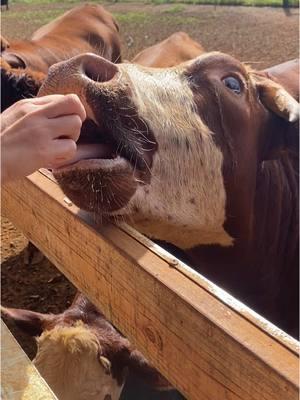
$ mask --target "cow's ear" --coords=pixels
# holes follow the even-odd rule
[[[25,60],[20,56],[16,54],[10,53],[5,52],[2,56],[7,63],[13,68],[18,68],[25,69],[27,66]]]
[[[1,112],[16,102],[22,99],[27,98],[31,98],[36,96],[38,91],[46,77],[44,73],[33,71],[29,69],[21,69],[13,68],[2,58],[0,59],[1,81]]]
[[[9,320],[14,322],[21,330],[28,334],[32,336],[39,336],[43,331],[46,327],[48,323],[52,320],[54,316],[31,311],[22,309],[8,308],[1,306],[1,314]]]
[[[268,109],[282,118],[292,123],[298,121],[300,116],[300,106],[298,102],[280,85],[273,81],[269,79],[259,78],[256,83],[260,100],[263,105]]]
[[[8,48],[9,48],[10,45],[7,39],[5,39],[1,34],[0,36],[1,48],[1,52],[2,52]]]

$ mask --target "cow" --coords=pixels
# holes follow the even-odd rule
[[[17,326],[28,334],[37,338],[38,351],[34,361],[36,367],[60,400],[118,400],[128,375],[135,377],[148,385],[148,391],[151,387],[160,390],[167,390],[171,388],[170,384],[154,369],[139,351],[132,347],[128,340],[123,336],[108,322],[100,311],[86,297],[78,293],[69,309],[60,314],[46,314],[25,310],[1,307],[2,316],[14,321]]]
[[[2,307],[2,315],[6,318],[13,320],[18,327],[27,334],[37,337],[38,349],[34,362],[42,375],[59,398],[63,400],[70,398],[74,400],[94,400],[95,383],[99,389],[96,395],[97,400],[106,399],[118,399],[121,392],[123,400],[138,396],[150,400],[162,400],[181,399],[180,394],[173,391],[171,386],[148,362],[138,350],[133,350],[128,340],[123,337],[104,317],[100,310],[95,308],[93,304],[85,297],[78,293],[72,305],[64,312],[59,315],[43,314],[27,310],[15,309]],[[199,48],[199,55],[202,48],[185,34],[179,32],[159,44],[156,49],[168,46],[169,59],[172,64],[182,62],[193,57]],[[82,346],[74,356],[78,357],[81,367],[76,369],[74,375],[68,374],[70,382],[65,378],[65,371],[61,370],[64,365],[70,372],[70,365],[74,365],[72,361],[72,343],[74,339]],[[152,65],[148,56],[148,50],[152,52],[152,48],[143,51],[143,59],[139,63],[144,64],[147,56],[147,66],[157,67],[161,63],[158,52],[152,59]],[[30,242],[26,254],[27,258],[41,254]],[[182,51],[175,42],[176,37],[182,43],[189,44],[189,50]],[[88,365],[87,372],[92,371],[92,376],[88,380],[82,372],[86,370],[84,365]],[[91,357],[85,357],[84,353],[91,347],[95,350]],[[93,344],[97,343],[94,347],[89,344],[89,337]],[[65,337],[70,337],[70,343],[66,341]],[[125,390],[121,391],[126,381]],[[53,353],[53,348],[58,349]],[[99,356],[103,350],[103,355]]]
[[[78,56],[50,68],[48,77],[40,91],[40,95],[55,93],[77,93],[85,106],[89,120],[83,127],[76,159],[53,173],[68,197],[82,209],[116,219],[128,219],[135,228],[152,238],[170,243],[185,252],[191,266],[198,270],[286,331],[296,335],[298,326],[297,294],[298,258],[298,135],[299,103],[278,83],[269,78],[267,74],[253,70],[229,55],[212,51],[173,68],[156,69],[130,64],[115,65],[105,59],[89,54]]]
[[[171,68],[156,69],[130,64],[115,65],[104,59],[91,54],[81,55],[50,68],[48,77],[40,90],[40,95],[55,93],[78,93],[89,115],[79,138],[77,156],[71,163],[52,172],[68,197],[81,208],[115,220],[127,220],[146,235],[158,241],[167,242],[180,251],[189,264],[291,334],[297,336],[298,276],[298,136],[299,104],[296,100],[299,90],[297,83],[286,78],[280,67],[261,71],[254,71],[229,55],[215,52],[203,54],[195,59]],[[63,374],[56,368],[48,369],[56,344],[52,343],[44,359],[40,356],[42,348],[37,353],[38,367],[56,389],[63,385]],[[28,331],[28,321],[39,321],[39,314],[27,311],[5,309],[4,313]],[[52,336],[61,325],[56,316],[42,316],[55,319],[52,325],[41,325],[39,331],[32,331],[33,335]],[[94,327],[86,307],[80,317],[87,330]],[[72,328],[82,323],[71,313]],[[68,388],[62,400],[74,397],[71,386],[69,397]],[[287,91],[279,82],[288,82]],[[62,358],[67,351],[64,347],[60,352]],[[158,375],[152,370],[155,384]],[[115,383],[110,380],[111,394]]]
[[[91,52],[102,56],[113,62],[121,62],[121,55],[118,25],[112,15],[99,5],[85,4],[74,8],[47,24],[38,29],[29,40],[8,41],[1,37],[1,78],[2,88],[1,95],[2,111],[17,101],[25,97],[31,97],[35,96],[51,65],[80,53]]]
[[[1,35],[0,34],[1,49],[1,53],[6,49],[9,47],[9,42]]]
[[[187,33],[183,32],[176,32],[171,35],[165,40],[141,51],[132,59],[132,63],[139,64],[148,67],[154,67],[161,68],[172,67],[201,55],[205,51],[202,45],[191,39]]]
[[[8,0],[1,0],[1,8],[2,10],[2,6],[6,6],[6,10],[8,10],[9,9]]]

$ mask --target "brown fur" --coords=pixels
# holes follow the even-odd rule
[[[250,69],[230,56],[219,53],[205,53],[196,59],[172,68],[157,69],[128,64],[119,65],[105,80],[105,71],[112,71],[112,66],[97,57],[80,56],[52,69],[48,79],[42,88],[41,94],[76,92],[86,105],[87,113],[98,126],[93,135],[118,144],[115,121],[120,121],[118,132],[124,133],[127,113],[131,109],[133,126],[137,128],[127,135],[127,147],[131,146],[140,131],[139,122],[144,121],[146,137],[149,131],[157,146],[149,162],[150,180],[137,183],[136,175],[128,170],[125,187],[134,189],[134,194],[124,202],[120,196],[114,200],[120,209],[111,211],[103,206],[104,202],[93,195],[93,186],[86,181],[84,202],[80,189],[70,197],[73,201],[88,210],[126,219],[148,236],[171,243],[185,250],[191,264],[277,324],[292,333],[298,328],[297,304],[291,300],[289,285],[295,282],[298,253],[294,244],[297,235],[298,217],[288,217],[289,229],[285,219],[297,206],[298,190],[295,177],[297,173],[297,123],[299,119],[299,104],[281,85]],[[109,164],[113,177],[115,160],[82,160],[73,166],[60,170],[57,177],[66,193],[70,195],[70,184],[77,185],[76,171],[81,170],[80,185],[84,182],[84,168],[89,167],[89,182],[100,182],[104,172],[104,166]],[[93,65],[102,78],[96,81],[77,76],[77,69],[84,70],[86,65]],[[262,217],[262,204],[273,196],[287,200],[278,202],[271,214],[266,214],[267,224]],[[225,86],[228,77],[239,85],[239,94]],[[132,148],[133,161],[137,153],[145,157],[149,152]],[[121,157],[129,168],[131,158],[122,152]],[[109,196],[110,186],[102,190],[102,197]],[[291,297],[298,295],[296,286]],[[258,237],[262,237],[262,243],[257,242]],[[274,246],[267,247],[273,240]],[[268,161],[276,157],[276,162]],[[122,187],[122,179],[117,183]]]
[[[148,67],[164,68],[168,67],[172,67],[197,57],[198,56],[205,52],[205,51],[201,44],[197,43],[184,32],[176,32],[163,41],[143,50],[132,59],[132,62],[138,64]]]
[[[99,5],[86,4],[74,8],[36,31],[30,40],[7,41],[1,37],[1,57],[4,62],[1,66],[2,76],[2,92],[8,92],[2,95],[2,111],[21,98],[35,96],[41,84],[40,77],[47,74],[49,66],[60,61],[65,60],[77,54],[88,52],[95,53],[115,62],[121,62],[120,45],[118,27],[111,14]]]
[[[157,389],[169,389],[170,385],[149,363],[140,352],[133,348],[127,339],[123,337],[93,304],[81,294],[77,294],[70,308],[58,315],[38,313],[26,310],[2,308],[2,315],[14,321],[21,329],[29,334],[37,336],[38,350],[34,362],[41,373],[60,400],[103,400],[108,393],[113,400],[118,399],[128,373],[133,374]]]

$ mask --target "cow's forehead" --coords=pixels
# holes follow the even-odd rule
[[[185,69],[190,73],[196,73],[202,71],[217,70],[225,74],[231,72],[238,72],[244,76],[248,76],[248,68],[241,62],[230,55],[218,52],[212,52],[210,53],[206,53],[187,63]]]
[[[230,55],[219,52],[208,52],[210,53],[205,53],[195,58],[174,67],[164,68],[152,68],[134,64],[127,64],[119,65],[121,70],[125,70],[130,74],[134,73],[138,71],[147,75],[152,76],[161,80],[164,76],[189,75],[197,74],[202,72],[217,71],[222,75],[232,72],[238,73],[248,80],[250,69],[244,64]]]

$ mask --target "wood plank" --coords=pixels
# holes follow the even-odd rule
[[[299,371],[298,356],[294,350],[293,339],[287,341],[292,344],[292,349],[266,332],[233,307],[229,307],[217,294],[205,288],[206,283],[201,284],[183,273],[138,240],[134,240],[128,232],[110,225],[97,227],[90,216],[83,213],[74,206],[64,202],[64,195],[55,183],[38,172],[26,179],[6,186],[2,191],[2,208],[6,216],[25,233],[28,238],[41,249],[62,272],[103,311],[107,318],[113,322],[188,399],[229,400],[233,399],[258,400],[283,400],[298,399],[299,387],[298,375]]]
[[[178,259],[161,247],[125,223],[121,223],[117,227],[128,234],[134,239],[145,246],[154,253],[164,260],[170,265],[195,282],[204,289],[213,295],[219,300],[258,327],[259,327],[267,334],[291,350],[298,355],[299,353],[299,342],[284,332],[273,324],[239,301],[199,273]],[[39,171],[45,176],[54,182],[57,183],[57,182],[50,170],[42,168]],[[64,201],[69,207],[73,203],[66,197],[64,197]],[[87,213],[85,219],[90,219]]]
[[[53,400],[57,399],[56,397],[22,349],[12,335],[2,320],[1,321],[1,399],[6,400]]]
[[[137,241],[143,244],[160,257],[164,259],[168,264],[176,269],[210,293],[227,306],[238,313],[244,318],[258,327],[266,334],[278,341],[283,345],[298,355],[300,349],[299,342],[289,335],[264,318],[219,287],[199,273],[150,240],[138,232],[133,228],[122,222],[118,227],[122,230],[126,232]]]

